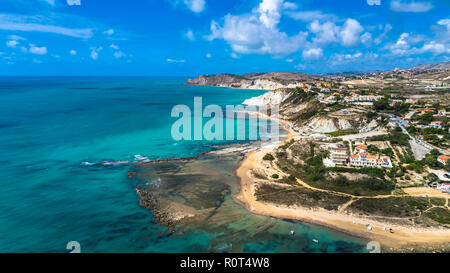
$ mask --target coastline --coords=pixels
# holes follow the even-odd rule
[[[249,213],[253,214],[274,217],[284,219],[298,220],[317,225],[326,227],[354,236],[379,242],[382,246],[394,249],[418,247],[431,247],[440,244],[450,242],[450,230],[434,228],[425,229],[396,225],[355,215],[348,214],[341,212],[333,212],[322,209],[311,209],[299,207],[293,207],[281,206],[264,202],[257,201],[254,194],[255,188],[254,180],[249,172],[261,162],[264,155],[274,151],[277,147],[270,147],[248,153],[236,171],[236,174],[241,182],[241,191],[232,198],[243,204]],[[287,137],[281,144],[286,143],[293,139],[296,133],[292,129],[292,124],[287,121],[268,117],[268,119],[274,120],[282,124],[283,130],[287,132]],[[391,227],[396,231],[392,234],[387,230],[383,230],[383,227]],[[368,231],[366,224],[370,224],[372,230]],[[289,125],[289,129],[286,129],[286,125]]]

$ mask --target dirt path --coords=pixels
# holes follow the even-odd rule
[[[400,163],[400,159],[397,153],[397,152],[393,147],[390,141],[387,141],[389,148],[391,148],[398,163]]]
[[[351,200],[344,204],[340,206],[339,205],[338,212],[342,213],[343,211],[345,214],[345,211],[347,208],[349,206],[358,199],[351,199]]]

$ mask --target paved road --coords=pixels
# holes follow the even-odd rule
[[[387,116],[394,122],[394,124],[401,128],[403,133],[408,135],[411,140],[418,145],[411,145],[412,150],[413,149],[415,148],[417,150],[413,150],[413,153],[418,155],[422,155],[425,149],[421,149],[417,146],[419,145],[426,149],[430,151],[433,149],[437,149],[440,153],[448,156],[449,155],[445,150],[430,144],[426,142],[421,141],[417,141],[415,138],[410,135],[406,128],[406,123],[403,119],[392,114],[379,113],[377,113],[382,115]]]

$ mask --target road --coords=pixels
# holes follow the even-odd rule
[[[426,142],[421,141],[417,141],[415,138],[410,135],[406,128],[407,124],[405,120],[392,114],[378,113],[379,114],[386,116],[388,116],[393,123],[397,126],[401,128],[403,133],[409,136],[409,137],[414,143],[423,147],[429,150],[430,151],[434,149],[437,149],[440,153],[448,156],[449,155],[445,150],[430,144]],[[422,149],[418,149],[418,147],[412,147],[416,145],[411,145],[412,149],[416,148],[415,152],[413,149],[414,154],[416,155],[420,155],[424,154]],[[422,158],[417,158],[420,159]]]

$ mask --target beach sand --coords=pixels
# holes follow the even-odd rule
[[[341,210],[337,211],[330,211],[318,208],[313,209],[298,207],[288,207],[257,201],[255,195],[255,181],[252,177],[251,170],[260,166],[263,156],[267,153],[273,152],[276,148],[274,147],[267,147],[257,151],[248,153],[236,172],[241,181],[241,189],[240,193],[234,196],[235,200],[243,203],[249,212],[255,214],[280,218],[298,220],[330,228],[355,236],[368,239],[379,242],[383,247],[396,248],[402,248],[418,246],[431,245],[429,246],[450,242],[450,230],[442,228],[423,228],[411,226],[404,226],[396,225],[378,220],[368,219],[358,215],[347,214]],[[292,124],[283,120],[267,117],[282,124],[282,128],[287,132],[287,137],[284,141],[285,144],[298,134],[292,130]],[[419,189],[410,189],[406,192],[416,196],[424,196],[425,193]],[[430,189],[426,193],[433,196],[444,197]],[[395,233],[389,233],[389,228],[393,229]],[[373,228],[369,231],[366,224]],[[289,124],[289,130],[285,127]],[[385,231],[382,227],[386,227]]]

